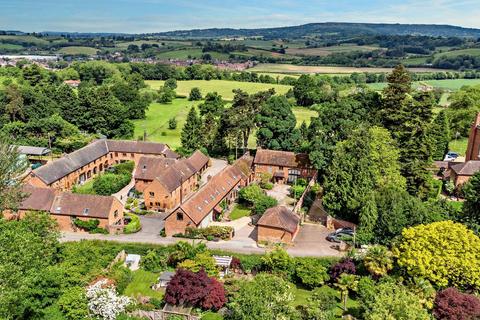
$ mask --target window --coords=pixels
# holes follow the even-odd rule
[[[133,158],[134,157],[134,153],[131,153],[131,157]]]
[[[121,154],[124,156],[127,156],[127,154],[125,153]]]
[[[149,192],[150,197],[154,197],[155,195],[155,193],[153,192]]]
[[[83,214],[86,215],[90,214],[89,213],[89,209],[87,208],[86,208],[83,210]]]
[[[181,212],[177,212],[177,221],[183,221],[183,213]]]
[[[153,204],[154,203],[150,202],[150,206],[153,206]]]
[[[118,216],[118,210],[115,210],[114,213],[114,218],[117,218]]]

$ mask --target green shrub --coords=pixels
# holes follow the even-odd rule
[[[263,256],[262,261],[262,266],[265,271],[271,272],[282,277],[291,278],[294,272],[295,266],[294,260],[285,250],[280,247],[276,247],[275,249]]]
[[[252,205],[260,199],[265,196],[265,194],[263,190],[259,186],[255,184],[252,184],[248,186],[243,188],[239,191],[239,199],[251,205]]]
[[[148,271],[153,272],[159,272],[163,270],[167,267],[168,257],[168,253],[159,251],[152,249],[148,251],[146,255],[142,258],[141,263],[142,268]]]
[[[253,212],[256,214],[262,214],[268,209],[272,207],[274,207],[278,205],[278,201],[274,198],[269,196],[264,195],[264,196],[260,198],[254,203]]]
[[[102,228],[98,227],[90,231],[91,234],[109,234],[108,230],[107,230],[104,228]]]
[[[290,195],[292,198],[299,199],[305,191],[306,187],[301,185],[295,185],[290,187]]]
[[[126,186],[130,182],[132,177],[131,173],[127,174],[122,174],[106,173],[96,177],[93,184],[93,188],[96,194],[108,196],[116,193]]]
[[[185,233],[185,237],[196,239],[204,239],[209,240],[209,239],[213,240],[213,238],[219,238],[223,240],[229,240],[233,231],[233,228],[228,226],[210,226],[206,228],[197,228],[187,227]]]
[[[202,99],[202,95],[200,89],[197,87],[195,87],[191,89],[188,99],[190,101],[197,101]]]
[[[319,259],[313,258],[304,258],[300,259],[296,259],[295,271],[295,275],[299,282],[305,286],[309,288],[319,287],[329,280],[329,276],[327,272],[327,269]]]
[[[131,217],[131,221],[124,227],[124,232],[125,234],[129,234],[138,232],[141,228],[141,224],[140,219],[137,215],[130,213],[128,213],[127,216]]]
[[[100,221],[97,219],[82,220],[77,218],[75,218],[73,222],[75,226],[89,232],[94,230],[97,228],[98,228]]]
[[[170,118],[168,122],[168,126],[170,130],[173,130],[177,128],[177,121],[175,117],[171,118]]]
[[[124,267],[122,262],[113,267],[109,275],[114,281],[115,279],[116,287],[116,288],[119,294],[123,294],[124,290],[133,279],[132,271],[129,269]]]
[[[269,183],[262,184],[261,187],[266,190],[272,190],[274,186],[273,183],[267,182]]]
[[[132,161],[127,161],[113,166],[113,170],[115,174],[123,175],[124,174],[129,174],[131,175],[134,169],[135,165],[136,164]]]

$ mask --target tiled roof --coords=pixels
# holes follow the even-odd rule
[[[138,180],[153,180],[160,175],[161,175],[164,170],[169,166],[176,162],[175,159],[159,157],[149,156],[142,156],[139,160],[135,170],[135,174],[134,178]]]
[[[17,146],[18,152],[18,153],[22,154],[29,155],[41,156],[49,154],[52,151],[49,149],[44,147],[26,146]]]
[[[252,167],[254,158],[251,156],[247,154],[245,154],[234,162],[233,165],[235,166],[242,171],[242,172],[247,178],[252,172]]]
[[[175,158],[179,156],[170,150],[165,144],[148,142],[111,140],[96,140],[88,145],[65,156],[59,159],[40,167],[32,172],[48,185],[64,177],[110,152],[136,153],[147,154],[162,154],[169,158]]]
[[[75,194],[64,192],[57,196],[53,204],[51,210],[52,214],[60,215],[95,218],[108,218],[109,213],[115,199],[114,197],[110,196]]]
[[[197,150],[186,160],[188,160],[188,164],[197,172],[208,164],[209,160],[209,157],[203,154],[201,151]]]
[[[42,188],[36,187],[29,185],[24,185],[22,190],[26,195],[25,199],[20,203],[19,209],[24,210],[45,211],[49,212],[52,206],[55,197],[55,193],[53,189],[47,188]]]
[[[450,168],[458,175],[471,176],[473,176],[475,173],[480,171],[480,161],[479,161],[472,160],[467,162],[454,165]]]
[[[159,175],[155,178],[170,192],[176,190],[180,185],[196,173],[187,165],[186,160],[182,160],[175,163],[168,167]]]
[[[311,164],[309,158],[307,154],[296,154],[292,152],[284,151],[270,150],[262,149],[258,149],[253,163],[258,164],[269,165],[289,167],[296,168],[310,168]]]
[[[261,226],[278,228],[287,231],[291,233],[295,232],[300,222],[300,218],[290,210],[283,206],[278,206],[266,210],[262,216],[257,223],[257,225]]]
[[[190,198],[179,207],[186,214],[198,225],[223,199],[242,179],[246,178],[238,167],[234,166],[228,166],[219,173],[213,177],[211,179],[208,183],[201,188]]]

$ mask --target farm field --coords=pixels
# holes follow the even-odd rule
[[[184,60],[194,58],[200,59],[203,55],[207,53],[211,55],[213,59],[224,60],[228,60],[229,54],[222,53],[216,52],[202,52],[202,49],[198,48],[182,48],[182,49],[166,51],[157,54],[157,58],[170,59],[180,59]]]
[[[267,72],[282,73],[305,74],[317,73],[332,74],[350,74],[356,72],[384,73],[388,73],[392,71],[392,68],[364,68],[346,67],[324,66],[304,66],[288,64],[257,64],[259,65],[247,70],[254,72]],[[428,72],[439,71],[438,69],[428,68],[409,68],[413,72]]]
[[[98,50],[94,48],[90,47],[76,46],[72,46],[68,47],[64,47],[58,51],[58,52],[62,54],[73,55],[94,55],[96,54]]]
[[[171,148],[175,149],[181,146],[180,138],[182,129],[185,123],[188,112],[192,106],[197,106],[200,102],[191,102],[184,98],[177,98],[170,104],[152,103],[146,113],[146,118],[134,121],[135,128],[134,135],[135,139],[142,137],[145,130],[147,134],[147,140],[155,142],[160,142],[168,144]],[[316,111],[300,107],[294,107],[293,112],[297,119],[297,126],[301,125],[301,122],[305,120],[308,125],[310,122],[310,118],[317,115]],[[177,125],[176,129],[169,129],[168,124],[169,119],[176,117]],[[255,146],[255,138],[252,134],[249,141],[250,146]]]
[[[435,54],[435,58],[442,57],[440,56],[455,57],[461,55],[465,55],[480,56],[480,48],[471,48],[467,49],[464,49],[448,51]]]
[[[250,94],[274,88],[278,94],[283,94],[287,93],[291,86],[274,84],[255,83],[219,80],[189,80],[187,81],[177,81],[178,86],[176,90],[177,94],[183,96],[188,96],[192,88],[196,87],[200,88],[203,96],[210,92],[216,91],[222,96],[224,100],[232,100],[234,96],[232,90],[237,89],[243,90]],[[158,90],[163,85],[163,81],[156,80],[146,81],[146,83],[153,89]]]
[[[418,86],[419,83],[424,83],[433,86],[433,87],[445,89],[454,91],[459,89],[464,86],[471,86],[480,85],[480,79],[448,79],[446,80],[429,80],[417,82],[414,82],[414,86]],[[374,90],[381,90],[386,87],[387,83],[372,83],[367,85]]]
[[[371,46],[344,45],[339,45],[337,46],[326,47],[312,48],[289,48],[286,50],[287,54],[301,56],[326,56],[333,53],[347,52],[358,51],[362,51],[366,52],[380,49],[379,47]]]

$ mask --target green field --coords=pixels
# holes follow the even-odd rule
[[[356,72],[385,73],[389,73],[393,70],[390,68],[370,68],[366,67],[362,68],[348,67],[322,66],[306,66],[287,64],[270,64],[267,63],[263,64],[259,64],[247,71],[262,72],[287,73],[300,74],[312,74],[316,73],[331,74],[350,74]],[[410,71],[415,72],[432,72],[439,71],[438,69],[428,68],[409,68]]]
[[[144,119],[134,121],[135,126],[134,137],[136,139],[142,137],[146,130],[147,140],[155,142],[160,142],[168,144],[171,148],[175,149],[181,146],[180,138],[182,129],[185,123],[188,112],[192,106],[197,106],[200,102],[192,102],[185,99],[176,99],[170,104],[152,103],[146,113],[146,118]],[[318,114],[315,111],[300,107],[294,107],[293,112],[297,119],[297,126],[299,126],[304,119],[309,125],[310,119]],[[172,130],[168,128],[168,120],[174,117],[177,121],[177,128]],[[251,146],[255,146],[255,138],[252,134],[250,141]]]
[[[436,88],[440,88],[454,91],[459,89],[464,86],[471,86],[480,85],[480,79],[448,79],[446,80],[429,80],[417,82],[414,82],[414,87],[418,87],[419,83],[423,83],[427,84]],[[367,85],[374,90],[381,90],[387,86],[387,83],[372,83]]]
[[[197,87],[199,88],[204,96],[209,92],[217,92],[222,96],[224,100],[232,100],[234,96],[232,90],[237,89],[243,90],[250,94],[274,88],[278,94],[285,94],[292,87],[290,86],[273,84],[255,83],[218,80],[190,80],[186,81],[177,81],[178,86],[176,90],[177,94],[183,96],[188,96],[192,88]],[[152,80],[146,82],[151,88],[156,89],[163,85],[163,81]]]
[[[71,46],[69,47],[64,47],[58,51],[60,52],[58,53],[69,55],[94,55],[96,54],[98,50],[94,48],[81,46]]]
[[[471,48],[469,49],[465,49],[455,50],[444,52],[439,53],[435,54],[435,58],[442,57],[440,56],[455,57],[461,55],[465,55],[480,56],[480,48]]]
[[[461,156],[465,156],[466,154],[467,147],[468,143],[468,138],[459,138],[461,139],[456,139],[449,142],[449,150],[456,152],[458,152]]]
[[[366,52],[380,49],[379,47],[371,46],[346,45],[345,45],[339,45],[335,46],[314,48],[290,48],[286,50],[287,54],[301,56],[325,56],[329,55],[333,53],[337,53],[357,51],[362,51]]]
[[[166,104],[152,103],[147,111],[145,119],[134,121],[135,127],[134,137],[137,138],[143,136],[145,130],[147,134],[147,138],[149,141],[162,142],[167,144],[174,149],[180,147],[180,134],[185,122],[189,109],[198,103],[191,102],[186,99],[176,99],[170,104]],[[175,117],[177,121],[177,128],[173,130],[168,128],[168,120]]]
[[[199,48],[184,48],[162,52],[157,54],[157,58],[170,59],[180,59],[184,60],[194,58],[199,59],[205,54],[210,54],[213,59],[222,60],[228,60],[230,54],[215,52],[204,52]]]

